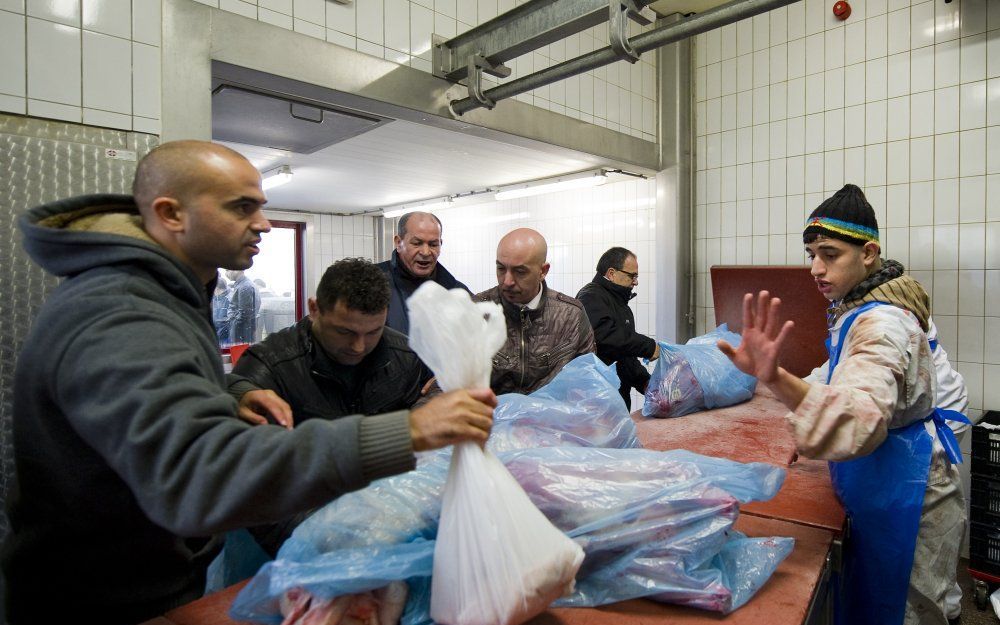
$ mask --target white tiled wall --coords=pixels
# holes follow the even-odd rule
[[[500,238],[515,228],[528,227],[538,230],[545,238],[548,245],[548,261],[551,265],[547,280],[549,287],[574,297],[581,287],[594,277],[597,262],[602,253],[612,246],[625,246],[637,255],[641,275],[636,297],[631,302],[638,332],[655,335],[655,302],[656,266],[653,242],[655,235],[655,182],[651,179],[619,182],[590,189],[569,191],[436,211],[443,224],[443,243],[440,262],[475,293],[496,287],[495,252]]]
[[[159,133],[160,71],[160,0],[0,0],[0,102],[0,111],[31,115],[108,127],[154,133]]]
[[[160,32],[161,12],[159,0],[0,0],[0,111],[34,115],[158,134],[160,110]],[[513,8],[516,0],[356,0],[346,6],[327,0],[192,0],[428,72],[431,68],[431,35],[453,36]],[[655,56],[649,52],[635,65],[622,62],[517,96],[527,103],[654,142],[655,138]],[[512,61],[512,79],[607,45],[606,26],[593,28]]]
[[[901,261],[932,295],[934,318],[951,361],[967,380],[971,417],[1000,406],[1000,294],[1000,2],[988,0],[850,0],[854,12],[845,23],[835,19],[826,0],[808,0],[696,37],[696,290],[698,331],[715,324],[708,268],[715,264],[805,264],[800,235],[807,215],[827,196],[849,181],[863,187],[878,216],[885,256]],[[960,467],[967,494],[969,489],[968,434],[963,442],[967,460]]]
[[[312,237],[313,249],[309,255],[315,267],[314,273],[315,283],[308,286],[310,295],[314,294],[320,280],[327,267],[336,261],[348,257],[360,257],[375,261],[374,234],[374,218],[367,216],[343,216],[314,214],[312,217],[315,230]]]
[[[528,227],[538,230],[547,240],[550,269],[546,281],[551,288],[574,297],[579,290],[595,276],[597,260],[609,247],[624,246],[637,254],[640,275],[637,296],[630,301],[638,332],[655,337],[656,257],[655,181],[650,179],[614,183],[590,189],[570,191],[436,211],[444,226],[441,263],[476,294],[496,286],[495,251],[500,238],[515,228]],[[632,409],[641,407],[642,397],[632,391]]]
[[[804,264],[801,235],[805,217],[827,196],[849,181],[864,188],[879,218],[885,256],[900,260],[933,296],[934,316],[947,350],[968,383],[972,409],[1000,409],[1000,351],[992,348],[990,338],[1000,336],[1000,125],[1000,3],[987,0],[922,1],[896,0],[852,0],[853,13],[846,22],[837,21],[825,0],[807,0],[697,37],[695,54],[696,134],[696,247],[698,331],[714,323],[708,267],[715,264]]]

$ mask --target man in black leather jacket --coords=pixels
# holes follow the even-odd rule
[[[290,327],[268,336],[264,341],[253,346],[240,358],[233,372],[264,388],[273,390],[290,404],[296,423],[315,418],[332,419],[353,414],[371,415],[412,408],[422,397],[421,391],[433,375],[407,345],[407,337],[385,325],[390,294],[388,281],[377,266],[364,259],[350,258],[333,263],[324,273],[314,298],[308,299],[309,316]]]
[[[316,296],[308,301],[309,315],[294,325],[271,335],[245,352],[234,368],[234,373],[261,388],[273,390],[291,406],[296,425],[310,419],[332,420],[350,415],[374,415],[408,410],[439,391],[436,387],[425,397],[421,391],[434,376],[408,346],[406,336],[385,325],[389,298],[389,283],[378,267],[362,258],[347,258],[330,265],[321,279]],[[305,512],[278,523],[248,528],[259,545],[273,557],[291,533],[311,512]]]
[[[659,356],[659,347],[655,340],[636,332],[634,317],[628,303],[635,295],[632,290],[638,282],[638,264],[636,255],[623,247],[613,247],[604,253],[598,262],[594,279],[580,290],[576,297],[583,305],[594,331],[597,356],[607,364],[617,363],[617,371],[621,381],[620,392],[626,405],[630,409],[630,392],[632,388],[643,394],[651,375],[636,358],[640,357],[654,359]]]

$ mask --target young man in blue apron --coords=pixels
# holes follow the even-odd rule
[[[803,380],[779,367],[777,355],[793,321],[779,321],[780,301],[763,292],[755,299],[748,293],[744,302],[743,338],[739,350],[721,341],[719,346],[742,371],[760,378],[791,411],[786,417],[801,455],[829,461],[833,485],[851,520],[840,595],[835,611],[839,625],[943,625],[960,620],[954,584],[966,510],[957,467],[962,455],[948,422],[962,422],[966,399],[964,385],[937,341],[927,294],[919,283],[904,274],[901,263],[882,259],[875,213],[859,188],[849,184],[821,204],[808,218],[803,238],[817,288],[829,301],[829,360]]]

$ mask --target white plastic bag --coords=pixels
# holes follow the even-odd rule
[[[545,519],[497,457],[471,443],[456,444],[444,490],[434,558],[430,613],[435,622],[445,625],[517,625],[544,611],[550,603],[573,589],[575,575],[583,560],[583,549]],[[445,391],[489,386],[493,355],[503,344],[507,333],[502,309],[494,303],[474,303],[463,290],[448,291],[434,282],[426,282],[408,300],[412,348],[436,375],[439,386]]]

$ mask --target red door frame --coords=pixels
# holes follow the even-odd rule
[[[272,227],[293,229],[294,233],[295,277],[295,318],[296,322],[304,316],[305,312],[305,307],[304,303],[307,296],[305,292],[304,267],[304,235],[306,223],[302,222],[277,220],[269,220]]]

